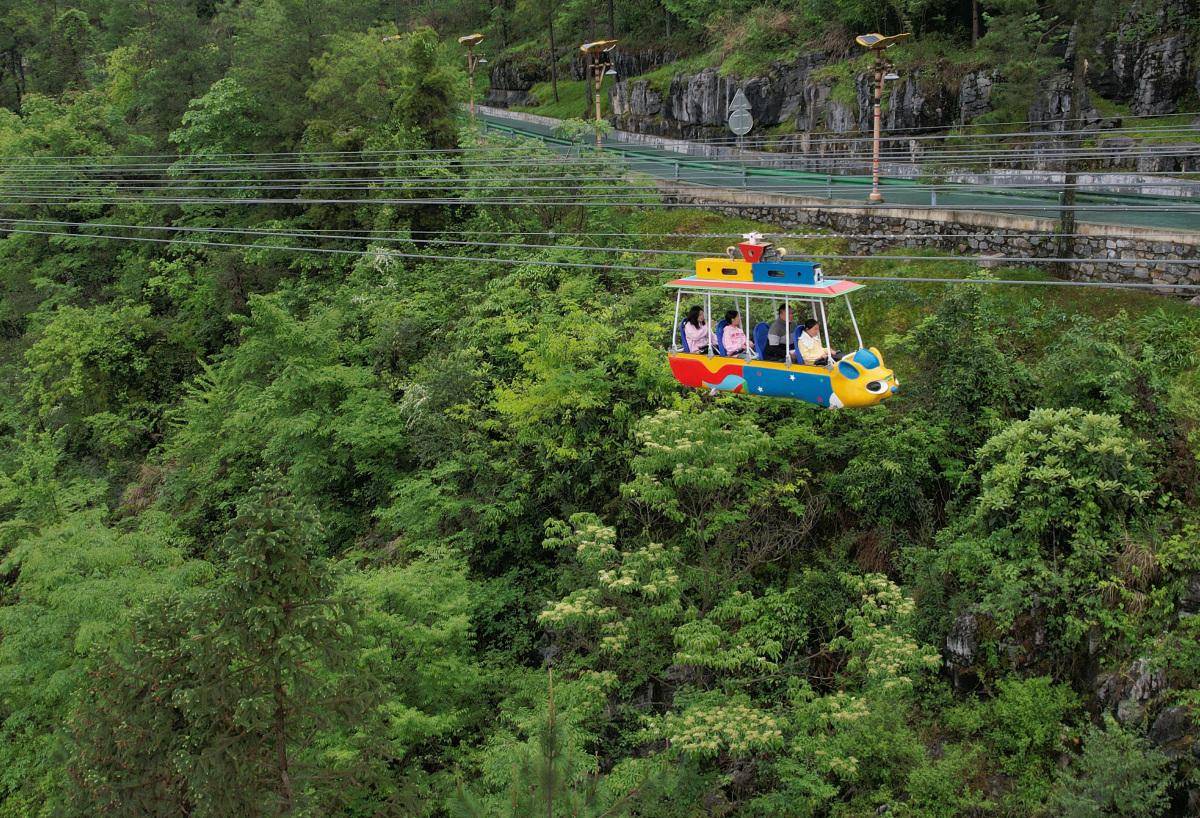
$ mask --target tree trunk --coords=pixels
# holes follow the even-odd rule
[[[549,3],[550,8],[547,15],[549,34],[550,54],[550,69],[554,101],[559,103],[559,95],[557,81],[557,54],[554,24],[554,19],[556,12],[555,3]]]
[[[1077,227],[1076,210],[1076,189],[1078,173],[1078,158],[1064,157],[1061,167],[1063,171],[1063,187],[1060,199],[1061,208],[1056,248],[1058,258],[1070,258],[1075,256],[1075,235]],[[1064,150],[1068,153],[1079,148],[1082,142],[1082,107],[1086,89],[1086,60],[1080,47],[1079,26],[1078,21],[1075,25],[1076,45],[1072,69],[1071,98],[1073,117],[1064,123],[1064,128],[1070,132],[1064,143]],[[1060,261],[1056,265],[1056,272],[1064,277],[1070,277],[1070,263]]]
[[[615,21],[614,0],[608,0],[607,5],[608,27],[608,39],[615,39]]]
[[[979,0],[971,0],[971,43],[972,47],[976,46],[980,37],[979,14]]]
[[[548,730],[554,745],[547,767],[546,794],[547,818],[554,818],[554,808],[553,804],[554,796],[555,778],[554,774],[556,757],[557,741],[553,687],[553,671],[551,666],[548,670]]]
[[[495,7],[500,10],[499,19],[502,47],[507,49],[509,45],[509,22],[510,0],[496,0]]]
[[[287,751],[286,722],[286,698],[281,681],[276,673],[274,688],[275,709],[274,726],[278,772],[280,777],[280,815],[286,815],[292,813],[294,798],[289,771],[289,763]]]

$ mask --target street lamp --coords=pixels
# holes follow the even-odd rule
[[[473,121],[475,117],[475,96],[474,75],[476,66],[488,63],[483,57],[477,56],[474,49],[484,38],[484,34],[474,33],[458,38],[458,42],[467,47],[467,64],[469,80],[470,98],[469,105],[470,115]]]
[[[618,45],[618,40],[601,40],[581,45],[580,50],[589,57],[594,91],[596,132],[595,137],[597,147],[601,147],[601,101],[600,94],[603,82],[604,76],[617,76],[609,54]]]
[[[898,76],[884,57],[883,51],[912,35],[908,33],[886,36],[876,33],[857,36],[855,41],[861,46],[873,52],[875,60],[874,66],[876,83],[874,105],[874,125],[872,175],[872,191],[867,200],[872,203],[883,203],[883,197],[879,188],[879,178],[881,135],[881,103],[884,81],[898,79]]]

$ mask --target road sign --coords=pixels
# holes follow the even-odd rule
[[[739,137],[746,135],[753,127],[754,123],[751,114],[751,105],[743,90],[739,89],[729,106],[728,126],[732,133]]]
[[[728,126],[731,132],[740,137],[745,135],[751,131],[753,127],[753,120],[749,111],[743,110],[737,110],[730,113],[728,121]]]

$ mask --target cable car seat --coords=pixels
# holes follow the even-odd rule
[[[769,328],[769,324],[765,322],[761,322],[754,326],[753,334],[754,348],[756,357],[760,360],[765,360],[765,354],[768,344]]]
[[[727,356],[723,340],[724,329],[730,323],[725,319],[721,319],[716,325],[716,344],[719,355],[723,356]]]
[[[681,321],[677,328],[680,349],[685,353],[690,353],[691,351],[687,342],[686,335],[684,331],[685,324],[687,323],[686,320]]]

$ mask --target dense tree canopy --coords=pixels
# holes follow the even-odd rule
[[[514,206],[446,202],[440,191],[586,194],[613,172],[603,155],[588,156],[593,176],[545,146],[478,132],[461,109],[467,87],[455,35],[478,25],[513,55],[535,53],[550,14],[565,42],[613,28],[644,43],[720,47],[723,26],[762,26],[765,3],[719,0],[415,2],[0,0],[0,186],[52,169],[79,201],[0,204],[0,233],[0,815],[606,816],[1189,816],[1200,806],[1194,733],[1200,713],[1200,366],[1195,308],[1149,295],[878,282],[856,304],[860,324],[902,376],[903,392],[882,406],[841,414],[790,403],[683,392],[661,357],[673,303],[630,236],[658,234],[667,249],[721,251],[712,238],[757,226],[703,212],[541,201]],[[964,42],[971,3],[771,3],[808,37],[834,27],[912,28]],[[1011,63],[1032,37],[1022,68],[1035,77],[1085,5],[986,1],[985,48]],[[830,273],[975,274],[960,263],[829,260]],[[156,174],[196,196],[116,196],[112,178]],[[793,253],[845,251],[839,238],[789,241]],[[538,163],[533,179],[511,157]]]

